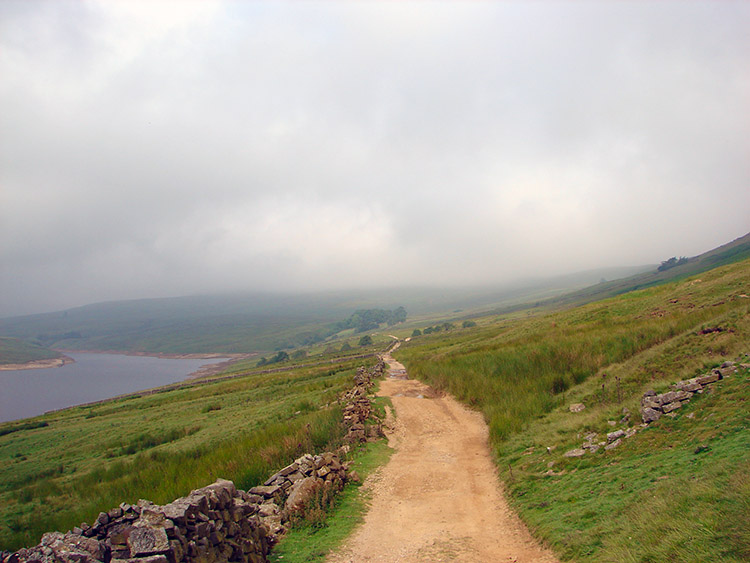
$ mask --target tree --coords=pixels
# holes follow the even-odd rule
[[[411,336],[414,337],[419,336],[423,335],[422,334],[421,330],[417,329],[414,329]]]
[[[464,322],[463,320],[462,327],[465,328],[469,328],[474,327],[476,326],[476,322],[469,320],[465,320]]]
[[[372,339],[370,335],[366,335],[361,337],[358,343],[359,346],[362,347],[372,345],[373,343]]]
[[[665,271],[674,267],[679,266],[688,262],[688,258],[683,256],[678,259],[676,257],[672,257],[669,259],[661,262],[661,265],[656,269],[659,271]]]
[[[348,342],[346,342],[342,345],[341,350],[341,352],[345,352],[351,350],[352,347],[351,346]]]
[[[278,351],[276,355],[272,358],[271,362],[273,363],[277,363],[285,361],[289,359],[289,357],[288,353],[282,350]]]

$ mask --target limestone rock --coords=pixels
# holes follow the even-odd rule
[[[642,418],[643,422],[647,424],[655,421],[659,419],[663,414],[659,411],[649,407],[644,407],[642,410]]]
[[[619,446],[622,442],[622,438],[620,438],[610,443],[603,448],[606,450],[610,450],[615,448]]]

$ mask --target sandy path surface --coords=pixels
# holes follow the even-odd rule
[[[396,449],[388,464],[370,477],[364,485],[371,491],[372,501],[364,522],[339,551],[328,558],[330,563],[359,562],[553,562],[558,560],[534,540],[504,500],[491,459],[487,441],[488,431],[481,415],[467,409],[449,396],[439,396],[429,387],[415,380],[408,380],[403,366],[386,355],[390,375],[381,385],[379,395],[391,397],[397,415],[388,432],[389,443]]]

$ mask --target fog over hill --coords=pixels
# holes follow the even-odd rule
[[[54,311],[101,301],[246,291],[302,292],[403,287],[499,286],[597,268],[659,263],[672,256],[694,256],[750,231],[750,113],[746,110],[750,92],[750,3],[738,1],[670,2],[237,2],[221,0],[173,2],[32,0],[0,2],[0,317]]]

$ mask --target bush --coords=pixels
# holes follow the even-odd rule
[[[357,345],[361,347],[373,345],[373,341],[371,337],[372,336],[366,335],[362,337],[361,337]]]

